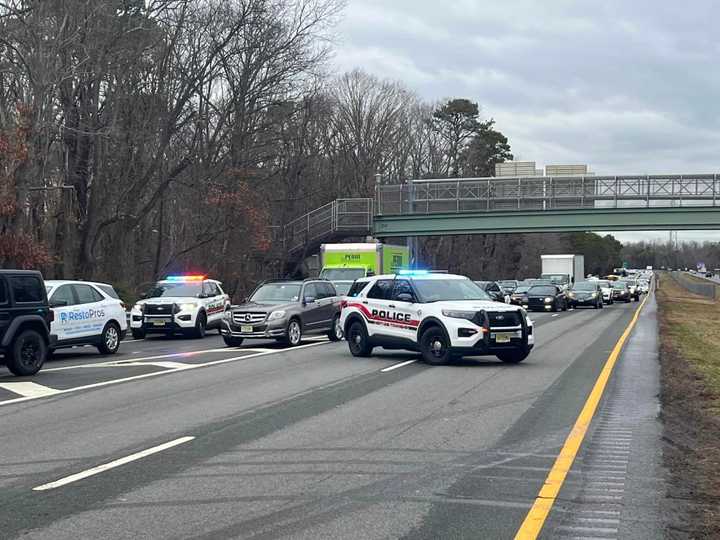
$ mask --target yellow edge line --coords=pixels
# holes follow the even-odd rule
[[[625,343],[635,325],[648,298],[649,293],[637,309],[633,317],[610,354],[572,429],[565,442],[538,495],[515,536],[515,540],[533,540],[538,537],[550,512],[583,441],[614,367]]]

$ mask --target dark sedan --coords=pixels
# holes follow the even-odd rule
[[[596,309],[600,309],[604,307],[602,289],[597,281],[583,281],[575,284],[569,292],[570,302],[573,307],[587,306]]]
[[[631,301],[631,293],[630,288],[627,282],[623,281],[612,281],[613,291],[613,301],[622,301],[627,303]]]
[[[510,303],[515,305],[519,305],[525,307],[528,305],[528,299],[527,294],[530,288],[530,285],[519,285],[512,293],[510,296]]]
[[[538,285],[530,287],[527,294],[528,300],[528,309],[535,311],[556,311],[561,310],[566,311],[568,308],[568,299],[564,291],[561,287],[554,285]]]

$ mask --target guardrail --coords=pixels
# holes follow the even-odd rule
[[[541,177],[502,178],[478,178],[415,180],[405,184],[376,186],[376,203],[377,215],[390,215],[506,211],[550,210],[594,208],[642,208],[700,206],[720,206],[720,174],[699,174],[692,175]]]
[[[337,199],[292,221],[285,226],[283,232],[283,239],[286,252],[290,254],[305,250],[307,246],[342,236],[366,235],[370,233],[372,228],[374,201],[370,198],[356,198],[352,199]]]
[[[674,271],[669,273],[672,279],[682,287],[693,293],[713,300],[717,299],[717,286],[714,282],[702,283],[691,278],[683,272]]]

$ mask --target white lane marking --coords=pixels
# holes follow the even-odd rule
[[[57,488],[78,481],[143,458],[194,440],[195,436],[186,436],[174,440],[130,455],[92,468],[40,486],[34,487],[32,491],[45,491]]]
[[[92,367],[121,367],[125,365],[152,360],[161,360],[171,358],[187,358],[203,354],[216,353],[223,353],[234,352],[237,350],[241,351],[245,349],[215,348],[217,349],[211,349],[195,351],[190,351],[179,353],[173,353],[144,357],[128,359],[114,360],[102,362],[80,364],[47,369],[43,369],[42,372],[51,372]]]
[[[184,367],[180,369],[171,369],[122,378],[105,381],[67,389],[59,390],[54,395],[73,393],[78,391],[108,386],[126,382],[175,373],[181,371],[195,369],[259,357],[286,351],[284,348],[266,353],[260,353],[240,356],[208,362],[196,364],[186,364],[190,367]],[[0,407],[7,405],[38,399],[35,397],[22,397],[3,401],[0,401]],[[289,351],[295,351],[301,349],[322,345],[326,342],[317,342],[294,347]]]
[[[417,362],[417,360],[411,360],[403,362],[388,367],[381,370],[380,371],[384,373],[389,372],[394,370]]]
[[[551,315],[551,317],[557,317],[560,315],[558,314],[555,314]]]
[[[56,394],[61,391],[59,390],[31,382],[9,382],[7,383],[0,383],[0,388],[4,389],[24,397],[34,398],[43,397]]]
[[[193,365],[184,363],[168,361],[159,361],[157,362],[128,362],[123,364],[123,366],[154,366],[163,368],[168,369],[175,369],[179,370],[183,369],[187,369]]]

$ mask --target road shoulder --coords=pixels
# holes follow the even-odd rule
[[[543,538],[578,537],[658,539],[666,529],[663,504],[666,490],[662,451],[662,425],[659,414],[660,367],[658,357],[657,307],[655,298],[651,296],[646,303],[637,324],[620,357],[587,437],[564,485],[542,534]]]

